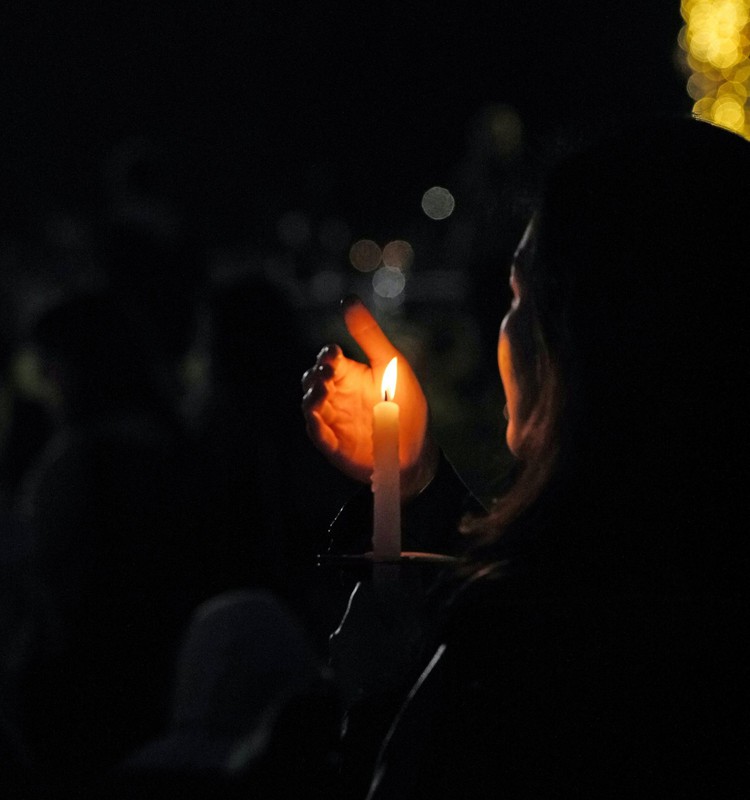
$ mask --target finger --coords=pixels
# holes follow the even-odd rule
[[[317,373],[317,363],[316,365],[307,370],[303,373],[301,381],[303,393],[307,392],[315,381]]]
[[[337,344],[333,343],[332,344],[328,344],[323,347],[318,354],[316,364],[333,363],[343,356],[341,349]]]
[[[345,323],[349,332],[362,349],[372,365],[381,365],[387,362],[398,352],[384,333],[375,319],[359,298],[353,295],[346,298],[342,303],[342,307]]]
[[[328,363],[320,364],[316,364],[305,372],[302,377],[302,384],[303,392],[307,392],[316,382],[331,380],[334,376],[334,369],[332,365]]]
[[[321,380],[314,380],[305,391],[302,401],[302,409],[305,414],[309,413],[320,406],[327,396],[327,389],[325,383]]]
[[[322,450],[330,454],[334,453],[337,448],[337,439],[327,424],[325,424],[318,412],[313,412],[306,416],[306,428],[309,438]]]

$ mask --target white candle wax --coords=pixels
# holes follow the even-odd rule
[[[374,469],[372,477],[372,490],[374,495],[373,556],[375,561],[399,560],[401,552],[400,476],[398,448],[399,442],[399,406],[392,399],[395,389],[395,357],[389,364],[383,379],[383,393],[385,399],[374,406],[373,413],[373,451]],[[389,369],[393,372],[393,379],[389,390],[387,381],[390,377]]]

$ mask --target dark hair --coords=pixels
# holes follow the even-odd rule
[[[664,569],[670,547],[701,559],[698,550],[733,548],[728,540],[705,547],[707,529],[726,526],[743,500],[748,427],[745,375],[750,338],[746,321],[749,284],[744,236],[750,209],[740,189],[750,184],[750,145],[739,136],[693,117],[642,124],[607,135],[578,154],[566,157],[550,174],[534,222],[535,247],[521,275],[536,313],[538,359],[548,377],[540,398],[538,421],[543,446],[519,468],[515,483],[485,518],[465,522],[465,530],[479,534],[475,557],[490,559],[526,530],[550,527],[585,571],[592,560],[615,559],[621,565],[660,550],[665,555],[656,569]]]

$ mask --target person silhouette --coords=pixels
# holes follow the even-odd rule
[[[509,486],[486,512],[462,519],[466,550],[438,581],[439,610],[424,631],[417,681],[403,689],[401,706],[361,793],[370,799],[423,797],[704,796],[720,784],[733,795],[744,785],[746,692],[740,650],[747,619],[745,519],[748,513],[746,356],[750,349],[745,317],[749,284],[742,236],[748,211],[745,197],[732,190],[750,180],[750,145],[739,136],[695,118],[647,120],[606,132],[553,166],[510,270],[511,304],[499,330],[498,364],[506,398],[506,442],[518,463]],[[369,366],[349,360],[336,345],[325,348],[303,379],[303,408],[310,437],[333,464],[361,481],[369,481],[372,404],[383,365],[397,351],[360,301],[344,305],[346,325],[369,359]],[[402,501],[414,514],[433,501],[428,487],[445,472],[429,430],[427,403],[418,381],[399,353],[405,379],[400,391]],[[394,641],[377,642],[378,585],[354,594],[346,619],[354,664],[365,648],[386,659]],[[433,549],[445,550],[440,531]]]
[[[147,347],[112,293],[96,289],[67,296],[41,313],[28,334],[58,399],[58,429],[25,479],[20,513],[31,538],[23,595],[26,603],[17,630],[21,653],[14,676],[23,731],[39,773],[56,785],[85,783],[89,774],[106,767],[162,724],[168,707],[167,689],[174,650],[192,609],[209,591],[202,563],[205,543],[199,515],[200,491],[191,478],[192,450],[170,402],[153,376]]]
[[[253,794],[281,799],[305,796],[327,799],[334,784],[338,738],[338,690],[309,633],[285,603],[266,590],[239,589],[220,593],[201,604],[192,615],[176,660],[169,721],[160,735],[147,741],[119,763],[105,781],[106,793],[119,798],[173,797],[177,791],[182,797],[245,797]]]
[[[212,280],[206,291],[199,345],[208,356],[208,378],[201,394],[186,407],[185,418],[201,455],[199,466],[201,484],[206,487],[206,505],[212,533],[212,558],[215,591],[262,586],[282,596],[307,623],[318,628],[319,605],[325,601],[316,569],[316,556],[325,546],[330,517],[352,490],[351,482],[323,460],[299,427],[298,375],[306,361],[306,348],[299,321],[299,312],[282,289],[263,276],[251,271]],[[324,646],[327,630],[316,635]]]

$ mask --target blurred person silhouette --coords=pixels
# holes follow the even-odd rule
[[[162,233],[143,224],[139,220],[115,219],[109,223],[103,237],[103,264],[107,283],[118,297],[128,316],[149,341],[153,357],[159,365],[157,376],[166,391],[178,404],[182,392],[181,369],[191,341],[193,321],[205,264],[202,244],[184,233]]]
[[[14,374],[14,362],[17,350],[17,317],[18,275],[25,252],[32,238],[31,223],[33,215],[28,188],[16,169],[4,160],[0,165],[0,181],[4,189],[0,195],[0,795],[7,797],[31,797],[39,787],[34,779],[31,759],[20,731],[11,687],[5,677],[14,654],[16,628],[21,606],[18,584],[27,567],[28,537],[13,508],[15,495],[26,468],[45,439],[49,424],[42,408],[18,391]]]
[[[21,588],[23,612],[16,631],[21,655],[10,679],[17,698],[16,709],[39,773],[57,785],[76,786],[92,771],[105,767],[159,728],[167,713],[169,668],[180,632],[194,606],[208,595],[201,562],[199,492],[189,472],[193,455],[181,424],[153,374],[148,345],[111,292],[95,290],[64,297],[42,312],[28,333],[57,399],[58,429],[26,479],[20,512],[31,536],[28,574]]]
[[[0,508],[12,509],[24,474],[50,435],[52,422],[43,403],[26,391],[19,378],[20,330],[25,312],[30,301],[26,274],[35,271],[41,211],[32,199],[33,193],[27,184],[28,178],[6,162],[0,165],[0,179],[3,190],[0,200]]]
[[[411,368],[356,297],[344,304],[344,322],[369,359],[368,366],[347,358],[337,344],[325,347],[303,379],[303,408],[311,438],[336,467],[366,484],[372,472],[371,421],[381,374],[390,358],[399,355],[401,498],[413,521],[424,515],[423,545],[459,556],[426,595],[408,598],[394,608],[405,579],[389,599],[377,581],[359,581],[332,647],[342,674],[357,671],[399,676],[392,668],[405,649],[419,654],[401,668],[403,701],[369,777],[360,776],[361,795],[369,798],[580,797],[672,797],[739,796],[746,782],[748,692],[742,653],[747,626],[748,407],[747,370],[750,341],[746,320],[749,283],[744,242],[749,204],[739,189],[750,181],[750,145],[737,135],[695,118],[622,124],[586,141],[552,167],[510,269],[511,305],[499,328],[498,364],[506,399],[506,442],[517,461],[508,486],[486,513],[462,517],[463,554],[441,525],[432,535],[434,486],[459,482],[430,432],[428,403]]]
[[[43,404],[23,391],[15,375],[16,360],[19,345],[16,314],[10,291],[0,291],[0,666],[0,675],[6,675],[17,654],[17,624],[25,604],[19,588],[29,568],[30,538],[16,507],[19,492],[26,474],[46,443],[52,431],[52,421]],[[0,679],[0,795],[17,797],[28,796],[38,787],[34,779],[31,759],[21,734],[10,685]]]
[[[27,548],[27,538],[17,514],[15,504],[25,475],[52,433],[52,420],[47,410],[39,400],[29,397],[19,387],[14,371],[19,344],[14,308],[8,293],[0,290],[0,562],[3,572],[3,601],[0,612],[3,623],[0,627],[5,644],[6,615],[11,616],[12,592],[8,591],[16,575],[22,570]]]
[[[43,450],[54,431],[54,421],[45,404],[39,399],[28,394],[23,387],[18,385],[14,371],[16,350],[1,356],[5,361],[0,367],[0,449],[0,506],[10,513],[18,501],[21,489],[27,473]]]
[[[208,378],[186,408],[186,417],[200,453],[200,483],[206,487],[212,542],[212,562],[217,590],[260,585],[281,595],[308,624],[316,624],[322,609],[310,607],[325,601],[325,593],[319,592],[315,557],[324,544],[331,516],[351,490],[351,483],[322,459],[299,426],[298,377],[307,359],[299,322],[299,312],[282,289],[264,276],[251,271],[213,278],[206,291],[198,346],[207,355]]]
[[[237,590],[224,592],[204,602],[194,612],[177,657],[169,722],[160,735],[148,741],[120,762],[106,780],[107,795],[119,798],[197,797],[331,798],[338,736],[338,689],[304,626],[287,606],[266,590]]]
[[[189,221],[187,209],[181,199],[186,193],[181,185],[182,168],[173,149],[144,135],[124,138],[112,148],[103,166],[103,187],[105,194],[105,217],[101,232],[100,261],[107,282],[130,318],[149,341],[153,357],[158,363],[158,377],[167,391],[178,400],[182,392],[181,370],[191,339],[198,292],[205,278],[206,268],[205,244]]]

